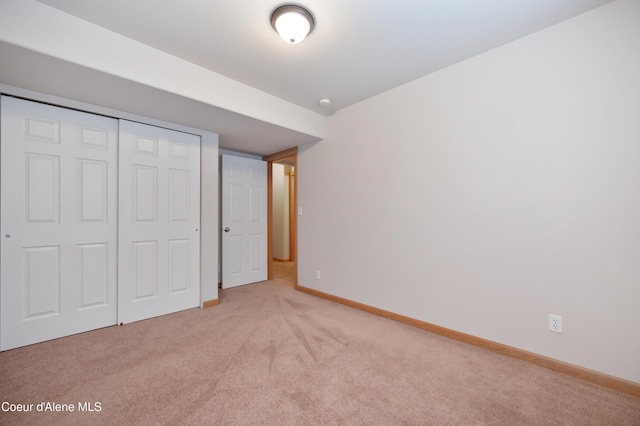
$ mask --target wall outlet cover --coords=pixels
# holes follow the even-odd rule
[[[549,331],[557,333],[562,333],[562,317],[557,315],[550,314],[549,317]]]

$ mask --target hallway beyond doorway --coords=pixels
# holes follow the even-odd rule
[[[286,282],[289,286],[294,287],[294,276],[295,262],[281,262],[273,262],[273,277],[272,279],[277,281]]]

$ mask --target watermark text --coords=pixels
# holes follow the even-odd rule
[[[72,403],[62,403],[51,401],[44,401],[36,403],[23,403],[5,401],[4,400],[0,406],[1,412],[99,412],[103,410],[102,403],[98,401],[92,402],[88,401]]]

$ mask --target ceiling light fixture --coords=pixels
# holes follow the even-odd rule
[[[315,26],[315,20],[310,11],[300,5],[292,4],[286,4],[278,7],[272,12],[271,19],[271,25],[279,34],[284,41],[291,44],[296,44],[302,41],[306,36],[312,32]]]

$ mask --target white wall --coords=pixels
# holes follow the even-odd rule
[[[305,211],[299,219],[299,281],[300,285],[640,383],[640,14],[640,0],[620,0],[347,108],[328,119],[325,140],[299,149],[299,204]],[[547,332],[550,313],[564,316],[564,334]],[[321,270],[322,280],[315,280],[314,270]]]
[[[272,164],[272,192],[273,222],[273,234],[271,238],[273,250],[273,259],[284,259],[289,257],[288,252],[285,254],[284,221],[284,177],[284,165],[280,164]]]
[[[275,163],[272,166],[272,200],[273,214],[272,257],[275,259],[290,259],[289,236],[289,177],[287,173],[287,166]]]
[[[201,301],[205,302],[218,299],[219,265],[219,244],[219,181],[219,156],[218,152],[219,142],[219,135],[211,133],[206,133],[201,136],[201,197],[200,202],[201,210],[200,214],[201,226],[201,260],[200,258]]]
[[[283,182],[283,198],[281,207],[282,211],[282,257],[279,259],[291,259],[291,249],[290,244],[291,240],[290,235],[290,196],[290,166],[285,166]]]

